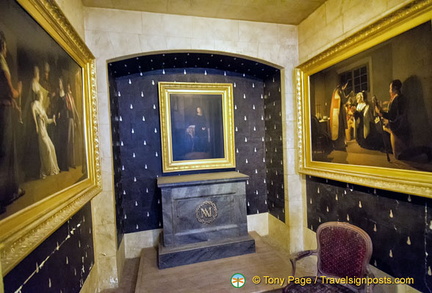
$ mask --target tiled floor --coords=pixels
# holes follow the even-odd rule
[[[246,278],[246,284],[241,288],[242,292],[281,292],[282,285],[276,284],[270,284],[270,279],[265,280],[265,276],[276,278],[285,278],[291,274],[291,266],[288,258],[288,254],[279,250],[270,244],[253,231],[250,235],[255,239],[256,245],[256,253],[193,264],[160,270],[157,268],[157,254],[155,248],[148,248],[143,250],[141,259],[131,259],[126,262],[122,280],[118,289],[105,290],[104,293],[113,292],[117,293],[172,292],[239,292],[239,289],[233,287],[230,282],[230,277],[236,273],[242,273]],[[259,276],[261,280],[260,284],[254,284],[251,280],[253,276]],[[300,273],[305,270],[300,267]]]

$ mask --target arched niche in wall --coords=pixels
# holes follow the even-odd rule
[[[159,123],[158,81],[225,83],[232,83],[234,90],[234,111],[236,166],[235,170],[250,176],[247,185],[247,214],[269,212],[282,221],[285,219],[284,198],[282,117],[281,88],[281,71],[277,66],[242,56],[229,55],[218,52],[158,52],[137,56],[130,56],[109,61],[107,65],[109,78],[113,145],[115,191],[117,206],[118,233],[130,233],[162,227],[160,200],[160,194],[156,186],[156,178],[163,175],[161,165],[161,143]]]

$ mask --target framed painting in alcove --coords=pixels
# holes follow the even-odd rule
[[[0,47],[1,51],[0,98],[0,148],[0,234],[2,275],[7,274],[10,270],[100,191],[101,185],[97,137],[94,57],[58,7],[53,1],[31,0],[2,0],[0,4]]]
[[[167,172],[235,168],[234,142],[233,101],[233,84],[210,83],[159,82],[159,96],[162,150],[162,162],[163,172]]]
[[[432,64],[431,48],[432,44],[432,6],[430,2],[421,0],[412,2],[386,17],[374,23],[299,66],[296,70],[296,97],[300,105],[299,114],[300,139],[302,142],[300,150],[299,163],[301,173],[377,188],[401,192],[432,198],[432,77],[430,71]]]

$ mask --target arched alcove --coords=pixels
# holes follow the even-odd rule
[[[163,175],[161,168],[161,144],[159,122],[158,81],[166,81],[218,83],[232,83],[234,87],[234,113],[236,156],[236,170],[249,176],[246,193],[248,214],[269,212],[282,221],[285,220],[283,174],[281,84],[280,69],[275,66],[241,56],[229,55],[217,52],[155,52],[155,53],[116,59],[108,63],[114,162],[114,178],[119,242],[123,233],[131,233],[146,230],[162,228],[160,193],[156,185],[156,178]]]

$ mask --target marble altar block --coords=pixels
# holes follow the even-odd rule
[[[246,187],[248,176],[237,172],[218,172],[216,173],[160,177],[156,181],[162,193],[163,231],[160,237],[158,249],[158,265],[160,269],[172,267],[255,252],[255,241],[247,232]]]

